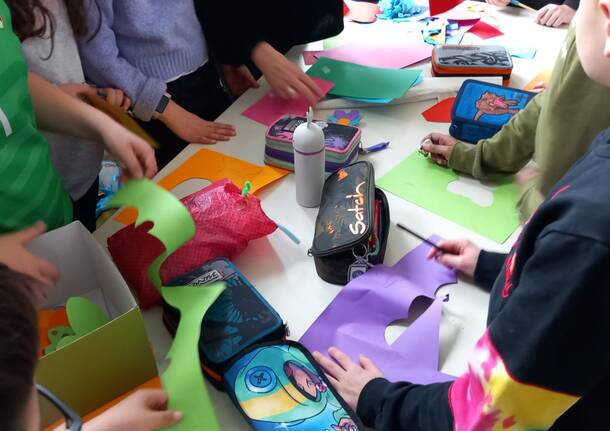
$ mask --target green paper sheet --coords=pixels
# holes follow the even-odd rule
[[[77,337],[82,337],[104,325],[110,321],[107,315],[95,304],[86,298],[80,297],[70,297],[66,303],[66,313],[71,327]]]
[[[308,75],[326,80],[334,83],[336,85],[328,92],[334,95],[346,97],[376,99],[393,99],[402,97],[405,93],[416,81],[421,74],[421,70],[389,69],[368,67],[355,64],[322,57],[307,71]]]
[[[520,223],[516,207],[518,196],[518,190],[508,178],[499,184],[493,192],[493,204],[487,208],[474,203],[470,198],[447,191],[447,187],[450,183],[459,179],[458,175],[453,171],[439,166],[421,154],[417,151],[400,163],[387,174],[377,181],[377,185],[391,193],[450,220],[499,243],[503,243],[518,227]]]
[[[159,273],[160,266],[168,256],[193,237],[195,230],[195,224],[189,212],[177,198],[151,181],[145,180],[135,180],[130,182],[114,196],[110,203],[112,207],[123,206],[135,207],[139,211],[136,226],[146,221],[151,221],[155,224],[149,233],[159,239],[165,246],[165,251],[151,265],[148,271],[149,277],[166,301],[180,311],[181,319],[172,345],[167,356],[171,364],[162,376],[164,386],[169,396],[169,408],[183,412],[183,419],[176,425],[167,429],[178,431],[220,431],[201,371],[198,346],[204,314],[224,289],[224,283],[215,283],[202,289],[201,286],[188,286],[166,287],[162,285]]]
[[[329,50],[339,46],[341,42],[341,34],[328,38],[323,41],[323,49],[325,50]]]

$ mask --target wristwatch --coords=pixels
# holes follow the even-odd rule
[[[168,105],[170,100],[171,100],[171,95],[167,93],[165,93],[162,97],[157,106],[155,110],[156,114],[163,114]]]

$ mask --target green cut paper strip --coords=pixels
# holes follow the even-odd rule
[[[402,97],[417,80],[421,74],[421,70],[415,69],[389,69],[369,67],[322,57],[307,71],[308,75],[326,80],[336,84],[328,93],[339,96],[356,98],[379,99],[394,99]]]
[[[199,286],[186,286],[166,287],[162,285],[159,272],[161,266],[167,257],[195,235],[195,224],[189,212],[180,201],[169,192],[149,180],[135,180],[130,182],[113,197],[108,206],[117,207],[122,206],[133,207],[138,210],[137,226],[146,221],[155,223],[149,233],[160,240],[165,245],[165,250],[151,265],[148,270],[149,279],[159,291],[166,302],[179,310],[181,316],[174,340],[167,356],[170,361],[169,366],[162,376],[163,383],[169,397],[169,409],[182,411],[183,419],[176,425],[166,429],[176,431],[220,431],[201,371],[198,346],[201,333],[201,323],[207,310],[222,292],[225,287],[224,283],[216,283],[206,286],[204,290]]]
[[[518,189],[508,178],[499,183],[493,193],[493,204],[488,207],[479,206],[467,197],[455,194],[447,190],[447,186],[459,178],[455,172],[449,169],[438,166],[417,151],[396,166],[387,174],[377,181],[378,186],[393,194],[465,227],[481,235],[502,244],[518,227],[520,223],[516,208],[518,196]]]
[[[66,313],[71,327],[77,337],[82,337],[106,324],[110,321],[106,313],[95,304],[86,298],[80,297],[70,297],[66,303]]]

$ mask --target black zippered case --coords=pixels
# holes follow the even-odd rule
[[[373,165],[365,160],[350,165],[329,176],[324,184],[322,200],[316,222],[313,245],[309,251],[314,258],[317,273],[324,280],[330,283],[344,285],[367,269],[365,262],[371,265],[383,263],[389,231],[390,215],[388,202],[384,192],[375,187],[375,178]]]

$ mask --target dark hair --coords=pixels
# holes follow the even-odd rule
[[[0,263],[0,430],[15,431],[24,429],[24,421],[25,410],[33,390],[33,382],[37,359],[38,341],[37,316],[35,307],[33,290],[35,286],[34,280],[27,276],[13,271]]]
[[[49,27],[52,39],[54,32],[54,23],[53,16],[41,0],[5,0],[11,12],[14,32],[22,41],[32,37],[44,37]],[[67,9],[70,22],[75,36],[79,37],[87,34],[84,0],[63,0]]]

